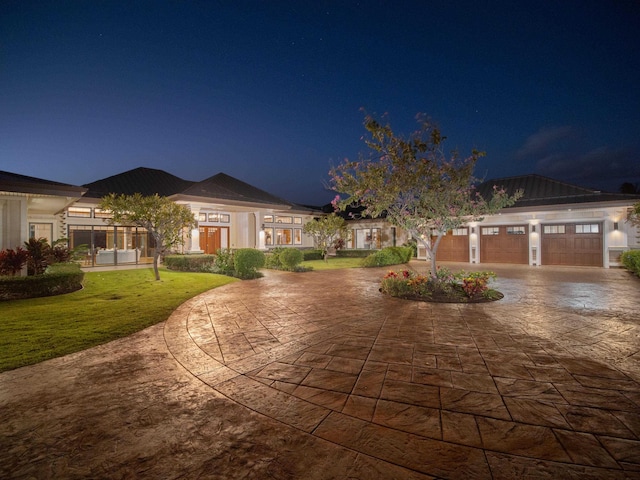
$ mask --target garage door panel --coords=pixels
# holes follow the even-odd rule
[[[603,239],[601,222],[590,224],[565,224],[543,225],[542,230],[542,264],[547,265],[599,266],[603,266]]]
[[[446,235],[442,237],[441,241],[438,247],[437,258],[440,261],[465,262],[469,262],[469,239],[467,229],[463,227],[455,236],[451,230]]]
[[[481,227],[480,252],[480,258],[483,263],[501,263],[524,264],[528,264],[528,235],[526,235],[526,226],[522,225],[515,226]]]

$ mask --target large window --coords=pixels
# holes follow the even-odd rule
[[[144,228],[138,227],[69,225],[68,235],[70,247],[84,253],[84,265],[107,265],[131,263],[144,263],[151,262],[155,251],[155,242],[152,236]]]
[[[68,216],[71,217],[76,217],[91,218],[91,208],[87,207],[69,207],[68,210]]]
[[[50,223],[29,223],[29,238],[33,238],[37,239],[44,238],[51,246],[53,239],[53,225]]]

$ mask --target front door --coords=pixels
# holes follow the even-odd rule
[[[229,227],[200,226],[199,228],[200,238],[200,249],[204,251],[207,254],[215,254],[220,249],[224,249],[228,248],[229,242]]]

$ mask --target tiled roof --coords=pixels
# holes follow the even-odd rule
[[[73,197],[82,195],[86,189],[82,187],[51,181],[4,171],[0,171],[0,191],[37,194],[46,195],[69,196]]]
[[[294,205],[289,202],[262,190],[223,173],[219,173],[200,182],[195,183],[180,193],[186,196],[201,197],[209,199],[217,199],[231,201],[279,205],[290,207]]]
[[[495,179],[485,181],[477,187],[478,192],[485,198],[489,198],[492,194],[494,185],[505,189],[510,196],[520,189],[524,190],[524,195],[512,208],[587,203],[600,202],[627,201],[634,203],[640,200],[640,195],[634,195],[610,193],[578,186],[534,174]]]
[[[140,167],[84,185],[89,189],[85,197],[97,198],[101,198],[111,193],[130,195],[137,193],[146,196],[157,194],[161,196],[170,196],[181,192],[191,186],[194,182],[184,180],[162,170],[141,167]]]

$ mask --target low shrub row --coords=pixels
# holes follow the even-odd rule
[[[620,258],[622,265],[636,275],[640,277],[640,250],[628,250],[630,251],[623,252]]]
[[[367,256],[362,263],[364,267],[377,267],[408,263],[411,259],[413,255],[413,250],[409,247],[386,247],[381,250],[375,252]]]
[[[197,254],[195,255],[166,255],[163,260],[164,265],[171,270],[189,272],[212,272],[216,258],[216,256],[211,254]]]
[[[340,250],[336,251],[336,257],[359,258],[364,258],[372,254],[373,251],[369,249],[349,249],[345,250]]]
[[[0,300],[11,300],[42,297],[69,293],[81,289],[84,273],[81,269],[79,264],[73,263],[61,263],[48,266],[44,274],[31,276],[4,276],[0,277]]]

